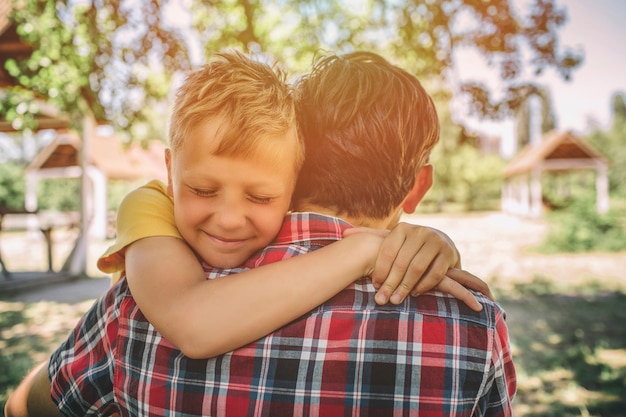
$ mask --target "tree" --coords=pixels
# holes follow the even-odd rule
[[[534,0],[524,16],[517,15],[511,0],[390,1],[380,0],[341,1],[307,0],[270,2],[257,0],[234,0],[223,2],[207,2],[192,0],[194,15],[193,26],[203,45],[205,54],[209,54],[224,46],[239,46],[249,50],[266,52],[287,64],[290,69],[300,71],[307,68],[313,56],[321,50],[344,51],[363,49],[380,51],[414,73],[421,79],[445,79],[455,64],[454,53],[464,48],[476,48],[490,64],[499,68],[505,94],[498,99],[482,84],[467,82],[459,90],[470,97],[471,111],[481,116],[498,118],[511,114],[528,95],[537,91],[537,85],[523,79],[523,69],[530,69],[536,75],[552,67],[566,79],[582,61],[582,54],[568,49],[560,51],[558,40],[558,30],[566,21],[565,11],[557,6],[554,0]]]
[[[624,93],[614,93],[612,101],[612,117],[613,121],[612,124],[614,130],[626,125],[626,101]]]
[[[238,47],[276,58],[292,71],[302,71],[310,65],[312,57],[321,50],[346,51],[356,49],[378,50],[422,79],[445,79],[455,64],[453,58],[456,51],[465,48],[476,48],[490,64],[499,68],[506,95],[496,99],[486,86],[475,83],[465,83],[460,92],[470,95],[471,111],[487,117],[501,117],[513,111],[536,86],[522,78],[525,67],[537,74],[552,67],[566,79],[582,60],[581,55],[570,50],[560,51],[557,30],[566,22],[566,13],[551,0],[534,0],[524,16],[517,15],[512,0],[387,1],[381,0],[340,1],[332,0],[263,1],[259,0],[231,0],[222,2],[190,0],[191,27],[175,23],[168,16],[182,16],[173,12],[173,2],[152,0],[110,0],[74,1],[33,0],[28,2],[17,1],[12,19],[17,23],[20,36],[33,45],[33,54],[27,59],[8,61],[7,68],[23,91],[35,91],[72,115],[83,113],[86,106],[98,119],[124,130],[149,118],[142,109],[150,108],[166,97],[173,72],[189,68],[189,46],[185,40],[185,33],[194,35],[205,56],[225,47]]]
[[[541,87],[535,87],[533,92],[528,94],[521,102],[517,108],[513,112],[516,123],[516,133],[518,150],[526,146],[531,142],[531,128],[536,121],[534,118],[540,116],[540,134],[542,135],[556,128],[556,123],[553,108],[548,89]],[[532,111],[531,99],[537,99],[540,106],[539,113]]]
[[[171,75],[176,71],[189,68],[187,49],[179,29],[167,21],[164,12],[167,2],[147,0],[135,2],[110,0],[76,1],[31,0],[26,2],[14,0],[11,18],[22,40],[32,45],[33,51],[31,55],[7,60],[5,68],[14,79],[16,85],[5,90],[4,98],[19,95],[18,103],[34,103],[35,97],[41,97],[69,116],[75,128],[80,128],[83,115],[91,113],[96,121],[110,124],[120,130],[128,131],[136,125],[146,122],[150,115],[146,110],[158,105],[168,95]],[[11,112],[11,106],[7,105],[3,117],[23,119],[19,124],[27,128],[34,128],[34,116],[40,108],[34,104],[24,112]]]
[[[593,146],[601,152],[603,156],[607,158],[609,162],[609,181],[610,191],[614,194],[626,199],[626,172],[623,168],[626,164],[626,112],[625,97],[624,93],[614,93],[612,100],[612,117],[613,121],[611,127],[607,130],[602,130],[598,129],[591,133],[587,138]]]

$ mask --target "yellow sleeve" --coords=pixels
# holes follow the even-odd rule
[[[162,181],[154,180],[143,186],[132,191],[122,200],[117,213],[116,227],[117,235],[115,243],[107,249],[97,262],[98,268],[103,272],[113,274],[113,283],[119,279],[119,275],[124,271],[125,253],[126,247],[136,241],[146,237],[159,236],[168,236],[182,238],[176,227],[174,219],[174,207],[172,198],[168,195],[166,186]]]

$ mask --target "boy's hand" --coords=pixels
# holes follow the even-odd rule
[[[490,300],[495,301],[495,298],[488,285],[484,281],[467,271],[456,268],[452,268],[447,271],[446,276],[435,288],[439,290],[450,294],[457,298],[476,311],[482,310],[482,307],[476,308],[471,305],[480,306],[476,299],[471,292],[467,291],[468,288],[479,292],[488,297]]]
[[[384,304],[390,301],[395,304],[401,303],[409,293],[416,296],[436,287],[464,302],[473,310],[480,311],[482,307],[473,295],[463,285],[482,292],[491,297],[488,286],[480,279],[464,271],[456,269],[451,278],[445,275],[450,268],[460,267],[460,257],[452,241],[443,233],[434,229],[400,222],[392,231],[366,228],[356,228],[347,230],[343,236],[361,232],[368,232],[385,236],[371,277],[375,287],[379,289],[375,299],[378,304]]]

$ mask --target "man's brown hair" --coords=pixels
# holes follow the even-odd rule
[[[419,169],[427,160],[429,154],[439,138],[439,123],[434,103],[415,76],[391,64],[375,53],[356,52],[340,56],[330,55],[317,61],[310,73],[300,79],[296,85],[297,91],[296,109],[300,131],[306,147],[306,156],[294,194],[294,203],[305,202],[328,208],[345,215],[380,219],[387,216],[400,205],[413,186]]]

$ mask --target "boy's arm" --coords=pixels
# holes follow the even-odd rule
[[[118,214],[118,235],[125,244],[125,262],[128,284],[138,305],[149,321],[169,340],[190,357],[208,357],[217,355],[244,345],[266,335],[326,301],[359,277],[370,274],[384,276],[380,271],[384,263],[376,262],[381,237],[374,236],[354,238],[332,244],[326,248],[289,260],[229,276],[227,280],[219,279],[207,281],[198,260],[186,243],[179,238],[167,237],[173,222],[173,204],[167,195],[164,187],[156,188],[157,192],[147,193],[151,203],[147,208],[142,202],[145,195],[135,194],[142,198],[126,198]],[[405,233],[401,227],[385,241],[398,253],[402,248],[414,259],[425,259],[422,247],[431,248],[431,244],[423,245],[424,236],[415,233],[416,228],[412,225]],[[426,243],[436,240],[435,251],[427,250],[428,262],[435,255],[445,267],[428,271],[430,275],[439,273],[438,282],[450,265],[458,265],[458,254],[454,246],[440,237],[436,239],[431,238]],[[392,291],[407,279],[418,282],[424,270],[415,269],[407,271],[398,270],[396,265],[396,276],[406,278],[399,280],[395,277],[384,285]],[[160,237],[151,237],[143,230],[130,239],[124,233],[136,226],[127,224],[137,218],[159,230]],[[463,287],[450,281],[450,286],[457,290],[450,292],[476,309],[481,309],[472,295]],[[402,245],[394,248],[397,237],[401,237]]]
[[[330,256],[324,257],[326,250],[309,258],[263,267],[230,276],[226,279],[207,280],[198,260],[193,252],[176,231],[174,223],[173,204],[163,183],[152,182],[126,196],[119,208],[117,226],[118,238],[116,244],[99,261],[99,265],[106,265],[108,260],[114,260],[112,268],[125,269],[129,287],[139,307],[151,323],[172,343],[190,357],[207,357],[214,356],[244,345],[266,335],[326,301],[359,277],[372,271],[381,237],[352,239],[358,244],[344,243],[334,247]],[[338,264],[329,271],[328,265]],[[364,266],[367,261],[369,270]]]
[[[126,255],[126,265],[128,284],[137,304],[149,321],[172,343],[188,356],[195,358],[211,357],[237,348],[260,338],[285,325],[331,298],[355,280],[372,272],[382,238],[374,234],[364,233],[347,238],[310,253],[259,267],[223,278],[206,280],[197,260],[188,246],[182,240],[165,237],[156,237],[139,240],[128,247]]]
[[[306,254],[222,278],[207,280],[193,252],[182,240],[165,237],[145,238],[128,247],[126,264],[129,286],[138,305],[151,323],[169,340],[188,356],[196,358],[211,357],[244,345],[268,334],[321,304],[360,277],[374,274],[383,237],[376,233],[357,233],[326,247]],[[445,254],[431,263],[441,262],[445,267],[432,285],[453,295],[475,310],[482,308],[473,295],[462,285],[489,291],[485,283],[469,273],[456,269],[448,269],[448,265],[457,265],[458,255]],[[427,266],[432,253],[419,250],[432,245],[439,248],[440,235],[422,234],[419,225],[401,229],[409,236],[396,252],[400,253],[404,250],[418,265],[420,258]],[[412,269],[395,266],[397,274],[405,281],[419,281],[424,268]],[[430,268],[429,274],[435,273],[436,268]]]

